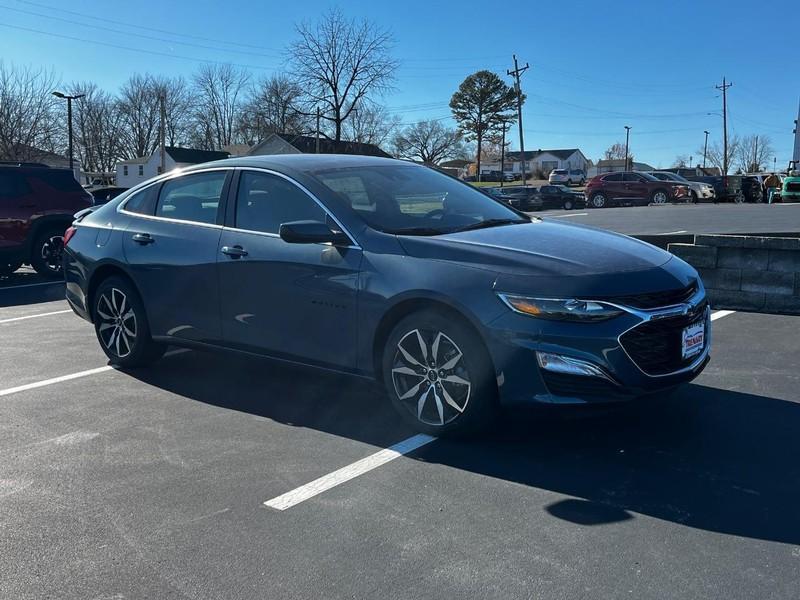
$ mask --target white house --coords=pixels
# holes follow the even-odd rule
[[[580,169],[586,172],[591,163],[578,148],[569,149],[533,150],[524,152],[525,169],[527,174],[535,174],[540,173],[546,177],[553,169]],[[523,157],[519,151],[506,152],[505,159],[505,170],[515,173],[521,173],[522,161]]]
[[[138,158],[120,162],[116,166],[116,186],[129,188],[156,176],[161,173],[161,159],[160,150],[157,149],[151,156]],[[165,172],[175,169],[206,162],[228,158],[229,153],[224,151],[210,151],[187,148],[165,147]]]

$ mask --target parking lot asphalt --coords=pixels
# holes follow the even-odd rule
[[[606,410],[534,410],[507,416],[486,436],[470,440],[437,440],[281,511],[264,503],[414,435],[396,417],[374,383],[242,356],[184,352],[168,356],[151,369],[124,372],[107,368],[90,325],[67,312],[65,301],[50,302],[46,285],[38,289],[40,301],[0,310],[0,598],[620,598],[796,598],[800,583],[800,464],[797,460],[797,436],[800,426],[797,319],[732,312],[714,321],[712,363],[696,381],[667,398]]]
[[[800,231],[800,203],[788,204],[735,204],[657,205],[638,207],[622,207],[566,211],[558,210],[530,213],[537,216],[560,219],[610,230],[629,235],[724,233],[792,233]]]

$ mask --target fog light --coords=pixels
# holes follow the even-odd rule
[[[541,368],[548,371],[572,375],[582,376],[599,377],[611,381],[611,379],[601,368],[586,361],[561,355],[550,353],[537,351],[536,354],[538,363]]]

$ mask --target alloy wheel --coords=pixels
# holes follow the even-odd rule
[[[62,270],[63,240],[63,235],[52,235],[45,240],[41,248],[41,258],[43,263],[50,272],[54,273],[58,273]]]
[[[593,196],[591,200],[592,204],[595,208],[601,208],[605,206],[606,200],[603,194],[598,194]]]
[[[96,314],[100,321],[98,328],[98,335],[106,348],[120,358],[124,358],[132,352],[137,337],[137,326],[136,315],[125,294],[117,288],[110,288],[99,297]]]
[[[665,204],[667,201],[667,196],[665,192],[661,191],[654,193],[653,199],[653,203],[656,204]]]
[[[473,386],[461,350],[452,339],[440,331],[414,329],[403,336],[397,344],[391,372],[394,388],[397,398],[417,420],[428,425],[443,426],[457,418],[466,410]]]

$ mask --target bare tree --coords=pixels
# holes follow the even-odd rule
[[[154,80],[149,74],[135,74],[128,79],[121,89],[118,101],[118,108],[122,122],[123,142],[123,151],[126,158],[134,158],[148,156],[157,148],[159,141],[158,136],[160,115],[159,108],[159,99]]]
[[[58,83],[56,76],[50,71],[4,64],[0,60],[0,160],[36,160],[42,151],[56,151],[60,145],[66,121],[56,109],[56,99],[51,95]]]
[[[624,143],[617,142],[610,146],[604,153],[604,159],[609,160],[624,160],[626,157],[625,152],[626,148]],[[633,161],[633,155],[629,153],[628,156],[629,160]]]
[[[301,23],[296,28],[299,38],[289,46],[289,54],[293,69],[311,104],[320,109],[322,118],[332,125],[334,140],[342,140],[343,124],[362,103],[366,99],[389,88],[399,63],[391,57],[392,39],[388,31],[378,28],[366,20],[357,21],[346,19],[339,10],[333,9],[315,24]]]
[[[84,95],[74,103],[73,123],[75,134],[76,152],[84,170],[92,172],[109,172],[113,169],[117,161],[124,157],[125,152],[121,141],[123,137],[123,124],[122,117],[114,98],[108,93],[98,88],[96,84],[89,82],[73,83],[69,89],[71,95]]]
[[[343,137],[349,141],[372,144],[379,146],[383,145],[397,129],[401,122],[399,117],[390,115],[385,108],[369,102],[363,102],[360,108],[352,112],[350,118],[343,123]]]
[[[218,149],[236,142],[241,132],[241,119],[245,92],[249,81],[249,73],[230,64],[208,64],[202,66],[194,76],[195,118],[197,140],[203,149]]]
[[[689,158],[684,154],[676,156],[673,166],[675,168],[686,168],[689,162]]]
[[[443,160],[450,158],[459,151],[462,144],[462,135],[458,130],[447,128],[438,121],[430,120],[413,124],[407,127],[398,134],[395,139],[395,147],[399,157],[413,160],[417,160],[430,164],[437,164]]]
[[[774,154],[771,140],[768,136],[755,134],[742,137],[739,142],[736,152],[737,166],[745,173],[759,172],[768,165],[770,159]]]
[[[311,118],[304,109],[302,102],[303,92],[299,84],[282,73],[260,80],[250,92],[250,98],[244,106],[241,121],[242,137],[250,143],[258,143],[271,133],[305,134],[312,131]]]
[[[708,145],[706,156],[706,163],[718,168],[721,173],[724,169],[724,145],[719,141],[715,141]],[[741,142],[740,138],[736,134],[728,137],[728,158],[727,163],[729,167],[733,164],[734,158],[737,152]],[[703,156],[703,148],[701,147],[697,152],[699,156]]]

